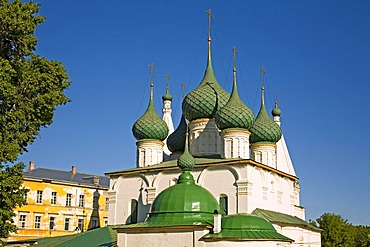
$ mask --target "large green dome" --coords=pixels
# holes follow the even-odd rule
[[[254,124],[253,127],[249,130],[251,130],[250,143],[254,144],[255,143],[275,143],[279,141],[282,135],[281,129],[280,129],[279,125],[274,122],[269,116],[267,112],[264,104],[262,103],[261,107]]]
[[[196,89],[187,94],[183,101],[182,105],[182,109],[183,113],[189,121],[202,118],[213,118],[217,110],[222,107],[226,104],[230,96],[219,84],[216,79],[213,69],[211,61],[209,57],[206,70],[203,79]]]
[[[186,121],[184,115],[182,115],[181,118],[179,126],[176,129],[173,133],[169,135],[167,139],[167,143],[168,149],[172,152],[182,152],[184,151],[185,143],[185,138],[187,127]]]
[[[213,195],[208,191],[202,187],[195,184],[193,177],[189,171],[183,171],[179,178],[178,183],[164,190],[157,196],[152,205],[152,210],[147,221],[150,222],[159,222],[163,225],[213,225],[213,216],[214,210],[219,210],[219,206]]]
[[[148,107],[146,111],[134,124],[132,128],[132,132],[134,136],[137,140],[148,139],[153,139],[162,141],[167,137],[168,133],[168,127],[164,120],[159,117],[154,107],[154,103],[151,97]]]
[[[236,79],[234,78],[233,90],[230,98],[226,104],[216,112],[215,119],[216,124],[218,128],[222,130],[230,128],[240,128],[249,130],[253,126],[254,120],[254,115],[251,109],[244,104],[240,98],[238,92],[236,83]]]

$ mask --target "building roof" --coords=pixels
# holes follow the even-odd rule
[[[91,186],[95,185],[94,182],[94,177],[99,177],[99,186],[105,187],[109,188],[109,177],[103,176],[99,176],[91,174],[81,173],[75,172],[77,173],[73,175],[71,171],[67,171],[45,168],[37,168],[23,172],[23,178],[41,179],[46,180],[50,180],[50,182],[63,182],[76,184],[81,185],[86,185]]]
[[[302,228],[305,228],[314,231],[322,231],[322,229],[318,228],[307,222],[298,217],[278,212],[257,208],[251,213],[254,215],[261,217],[274,224],[286,226],[294,226]]]
[[[56,237],[44,238],[37,239],[33,240],[15,241],[8,242],[8,244],[12,246],[16,244],[25,243],[30,243],[39,247],[74,247],[78,246],[91,247],[113,247],[117,246],[117,232],[113,228],[109,226],[110,227],[97,228],[92,230],[86,231],[82,233]]]
[[[272,224],[265,219],[264,218],[249,214],[236,214],[222,217],[221,226],[222,230],[218,233],[212,233],[206,234],[203,238],[204,241],[211,240],[236,240],[240,241],[242,240],[246,241],[250,240],[257,241],[276,241],[293,242],[293,240],[277,232],[272,225]]]
[[[194,158],[196,163],[195,168],[199,167],[203,167],[223,165],[244,164],[249,164],[257,166],[264,169],[272,171],[283,176],[294,180],[298,180],[297,177],[284,172],[278,170],[274,168],[255,161],[250,159],[243,159],[239,158],[233,159],[208,158]],[[139,167],[126,169],[117,171],[109,172],[105,173],[105,175],[110,176],[144,173],[158,171],[163,171],[164,169],[171,170],[180,170],[177,165],[177,160],[169,160],[161,163],[145,167]]]

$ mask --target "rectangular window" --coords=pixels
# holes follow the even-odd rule
[[[106,202],[105,209],[108,210],[109,208],[109,198],[106,198]]]
[[[55,222],[55,217],[51,216],[49,222],[49,228],[50,230],[54,230]]]
[[[85,231],[84,230],[84,220],[82,219],[78,219],[78,227],[81,232]]]
[[[33,228],[37,229],[40,229],[41,221],[41,216],[35,216],[35,227]]]
[[[28,196],[27,192],[24,196],[24,200],[27,204],[28,198]]]
[[[84,207],[84,195],[80,195],[79,198],[79,207]]]
[[[38,204],[42,203],[42,198],[43,194],[42,196],[43,192],[44,191],[38,190],[37,193],[37,198],[36,203],[40,203]]]
[[[71,206],[72,194],[68,193],[66,196],[66,206]]]
[[[25,228],[26,224],[26,215],[20,215],[19,218],[19,228]]]
[[[56,205],[57,201],[57,192],[52,192],[51,197],[51,203],[52,205]]]
[[[65,218],[64,230],[67,231],[69,230],[70,218]]]

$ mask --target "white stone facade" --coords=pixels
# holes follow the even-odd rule
[[[145,140],[140,140],[136,142],[137,148],[137,167],[145,167],[160,163],[163,161],[163,149],[164,143],[158,140],[147,140],[143,139]]]

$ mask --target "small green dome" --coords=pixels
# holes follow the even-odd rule
[[[275,143],[279,141],[282,135],[281,129],[280,128],[278,124],[277,124],[269,117],[265,107],[263,103],[262,102],[261,107],[254,124],[252,128],[250,129],[251,133],[250,139],[250,143]]]
[[[146,111],[134,124],[132,128],[132,132],[134,136],[137,140],[148,139],[153,139],[162,141],[167,137],[168,133],[168,127],[164,120],[159,117],[154,107],[153,99],[150,99],[148,107]]]
[[[277,101],[275,101],[275,106],[272,111],[272,115],[275,116],[280,116],[281,115],[281,111],[278,107]]]
[[[222,130],[230,128],[241,128],[249,130],[253,126],[254,120],[254,115],[251,109],[244,104],[240,98],[237,88],[236,81],[234,82],[232,93],[230,98],[226,104],[216,112],[215,119],[216,124],[218,128]]]
[[[164,101],[167,100],[172,101],[173,98],[171,94],[170,96],[168,89],[166,89],[166,93],[162,96],[162,100]]]
[[[189,121],[202,118],[213,118],[217,110],[222,107],[226,104],[230,96],[219,84],[217,81],[212,67],[211,60],[208,60],[207,67],[203,79],[196,89],[187,94],[183,101],[182,106],[182,110],[184,114]]]
[[[182,152],[184,151],[185,143],[185,138],[187,126],[185,118],[184,114],[183,116],[182,114],[181,119],[179,125],[176,129],[172,134],[168,136],[167,140],[167,144],[168,148],[171,152],[178,152],[178,151]]]
[[[181,155],[177,161],[177,165],[184,171],[191,171],[192,169],[195,165],[195,161],[192,155],[189,153],[188,148],[188,143],[186,139],[185,144],[184,151],[182,155]],[[182,174],[180,177],[181,178]]]
[[[152,210],[147,221],[153,223],[159,223],[162,225],[213,225],[213,216],[214,210],[219,210],[219,206],[216,199],[214,197],[210,192],[202,187],[195,184],[193,177],[189,171],[183,171],[178,180],[178,183],[164,190],[157,196],[152,205]]]

